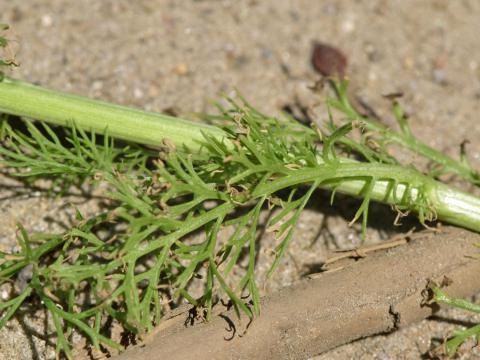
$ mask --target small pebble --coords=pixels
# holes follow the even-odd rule
[[[316,71],[324,76],[329,77],[337,76],[344,79],[347,65],[347,58],[341,51],[334,47],[330,45],[323,43],[316,43],[313,50],[311,62]]]
[[[405,57],[403,61],[403,65],[406,70],[413,70],[415,65],[414,59],[410,57]]]
[[[174,69],[173,68],[174,73],[180,76],[182,76],[186,75],[189,71],[188,67],[185,63],[181,63],[177,65],[176,65]]]
[[[133,92],[134,98],[139,99],[143,97],[144,96],[144,92],[139,88],[135,88]]]
[[[354,32],[355,28],[355,24],[354,20],[350,18],[349,20],[348,18],[341,23],[341,29],[344,33],[348,34]]]
[[[374,82],[378,80],[378,76],[376,72],[372,70],[371,69],[368,73],[368,79],[370,82]]]
[[[10,296],[9,291],[6,289],[2,289],[0,293],[0,298],[4,301],[5,301],[9,300]]]
[[[51,15],[50,14],[46,14],[41,17],[41,25],[45,27],[49,27],[52,26],[53,22],[53,19]]]

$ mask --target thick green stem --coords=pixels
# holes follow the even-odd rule
[[[194,150],[199,148],[201,143],[204,139],[202,132],[221,138],[224,134],[221,129],[200,123],[196,123],[158,113],[148,112],[108,103],[79,96],[67,94],[50,90],[24,82],[7,78],[0,82],[0,112],[26,117],[64,126],[75,125],[85,130],[103,133],[107,130],[110,135],[118,138],[153,146],[161,146],[164,139],[168,139],[175,144],[183,144]]]
[[[399,205],[399,199],[403,199],[409,183],[411,200],[416,201],[421,191],[425,194],[431,209],[439,220],[480,232],[480,198],[434,180],[412,169],[391,165],[353,162],[349,159],[340,159],[340,164],[333,166],[322,164],[314,168],[309,168],[292,171],[289,175],[255,189],[254,196],[274,192],[280,189],[298,184],[311,183],[318,180],[322,181],[320,187],[355,196],[362,197],[367,179],[376,179],[370,195],[371,200],[394,205]],[[398,183],[392,192],[392,183],[393,178]],[[337,184],[335,179],[342,179],[341,183]]]
[[[457,225],[480,233],[480,198],[464,192],[436,181],[430,181],[429,199],[436,214],[438,219],[456,226]],[[339,192],[356,196],[360,196],[365,185],[365,181],[353,180],[341,184],[335,189]],[[388,193],[389,181],[377,181],[373,187],[371,199],[381,202],[392,203],[391,201],[385,201],[386,194]],[[397,198],[401,198],[407,187],[403,184],[398,184],[396,192]],[[417,190],[414,187],[413,194]]]
[[[181,119],[157,113],[152,113],[46,89],[21,81],[5,78],[0,83],[0,112],[3,112],[65,126],[74,124],[82,129],[103,133],[106,129],[111,136],[131,141],[154,146],[161,146],[164,139],[168,139],[178,146],[187,145],[193,150],[200,148],[206,134],[221,139],[226,135],[222,130],[213,126],[191,122]],[[291,185],[316,181],[321,177],[325,179],[352,177],[352,181],[345,181],[335,187],[336,191],[360,197],[366,182],[354,177],[361,173],[367,178],[373,176],[376,180],[370,199],[386,203],[396,202],[389,194],[390,179],[396,179],[398,183],[395,191],[396,198],[401,198],[407,189],[406,184],[412,185],[411,195],[414,201],[419,186],[427,187],[428,200],[439,219],[457,225],[476,231],[480,231],[480,199],[422,175],[415,171],[390,165],[356,163],[341,159],[344,164],[336,169],[337,174],[324,174],[325,168],[299,170],[283,180]],[[333,188],[326,180],[321,187]],[[276,181],[274,185],[284,187],[283,181]],[[363,173],[359,168],[364,168]]]

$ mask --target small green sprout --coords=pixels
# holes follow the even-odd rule
[[[480,305],[471,302],[463,299],[449,297],[441,288],[433,284],[430,288],[433,294],[433,301],[437,303],[442,304],[476,313],[480,313]],[[448,339],[445,343],[446,352],[449,357],[453,357],[457,352],[458,348],[470,337],[475,337],[477,341],[480,339],[480,324],[464,330],[456,330],[451,338]]]

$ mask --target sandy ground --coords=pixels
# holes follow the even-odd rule
[[[312,43],[322,41],[339,47],[348,57],[353,91],[391,122],[382,94],[403,91],[405,95],[402,101],[410,115],[412,128],[423,141],[455,156],[463,140],[470,139],[469,154],[476,166],[480,165],[480,124],[476,119],[480,106],[480,48],[478,44],[480,1],[371,1],[251,0],[247,1],[87,0],[0,0],[0,21],[11,24],[19,41],[18,58],[22,65],[15,73],[15,77],[56,89],[156,111],[168,111],[190,118],[192,112],[212,111],[211,101],[237,89],[262,111],[277,115],[285,105],[307,106],[317,113],[318,98],[307,88],[319,78],[309,63]],[[348,228],[346,219],[352,216],[351,202],[347,200],[329,211],[325,196],[319,195],[302,217],[295,241],[273,280],[263,287],[266,293],[297,280],[308,265],[316,265],[325,257],[325,250],[359,244],[358,227]],[[440,319],[429,320],[390,335],[374,337],[341,347],[317,359],[417,359],[429,349],[432,338],[442,338],[460,322],[472,319],[460,313],[450,311],[442,314]],[[77,203],[86,211],[94,211],[96,203],[74,198],[45,199],[35,192],[13,197],[16,184],[0,178],[0,247],[7,248],[14,246],[14,223],[20,220],[29,231],[56,231],[69,222],[69,203]],[[52,358],[53,350],[42,341],[43,322],[34,317],[0,331],[0,359]],[[380,241],[395,232],[387,208],[379,207],[371,216],[370,241]],[[260,277],[268,265],[268,260],[259,266]],[[267,238],[262,246],[268,248],[270,242]],[[322,224],[329,230],[318,232]]]

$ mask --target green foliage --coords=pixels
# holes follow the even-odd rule
[[[429,175],[434,178],[447,174],[454,174],[466,180],[475,185],[480,185],[480,173],[472,167],[466,155],[464,143],[460,148],[460,159],[456,160],[434,149],[417,139],[413,134],[410,128],[407,115],[405,114],[397,100],[392,99],[392,112],[399,126],[400,131],[396,131],[375,120],[359,114],[350,103],[347,94],[348,81],[343,81],[333,84],[337,97],[329,99],[328,103],[333,107],[341,111],[346,116],[345,120],[349,122],[361,120],[364,124],[365,132],[364,136],[362,136],[361,143],[366,144],[369,142],[382,149],[381,155],[388,154],[387,149],[389,144],[396,144],[411,151],[416,154],[429,160],[431,167]],[[387,158],[387,162],[392,159]]]
[[[36,125],[31,122],[9,121],[9,115],[3,115],[0,121],[0,138],[3,142],[0,152],[4,166],[11,170],[10,175],[23,178],[29,181],[34,181],[40,178],[53,180],[53,188],[59,187],[65,190],[75,184],[78,188],[87,178],[94,179],[98,173],[110,172],[114,169],[125,174],[134,168],[144,168],[147,160],[151,153],[134,145],[122,148],[115,147],[112,138],[105,133],[98,142],[96,134],[92,132],[87,134],[84,130],[73,125],[61,138],[47,125],[43,123]]]
[[[278,241],[270,274],[275,270],[293,237],[297,220],[317,187],[359,195],[363,200],[352,221],[362,218],[362,228],[365,235],[370,201],[375,200],[391,204],[400,211],[413,211],[422,223],[435,219],[437,211],[436,182],[411,167],[402,167],[382,146],[372,147],[365,135],[360,142],[350,136],[353,131],[372,130],[370,122],[351,113],[340,85],[338,103],[329,102],[348,114],[350,121],[337,127],[331,118],[325,131],[307,128],[290,119],[281,121],[258,112],[247,103],[230,100],[230,108],[220,108],[222,114],[215,119],[224,121],[223,129],[227,135],[223,140],[206,132],[201,152],[167,143],[160,153],[137,146],[118,148],[106,132],[101,138],[74,125],[60,138],[52,127],[25,122],[24,129],[4,116],[2,126],[1,162],[10,175],[35,180],[45,178],[54,179],[53,188],[67,189],[72,186],[80,187],[89,182],[108,188],[104,195],[107,204],[101,213],[87,217],[77,212],[77,224],[63,234],[27,234],[20,226],[19,251],[13,254],[0,253],[0,283],[5,284],[15,279],[21,270],[32,268],[31,279],[23,289],[13,292],[11,299],[0,305],[0,325],[4,325],[25,301],[39,300],[52,315],[58,338],[57,350],[72,358],[69,340],[73,329],[82,332],[94,347],[122,348],[105,334],[104,325],[114,319],[132,334],[141,334],[152,329],[162,318],[162,305],[173,297],[186,299],[198,307],[203,307],[205,319],[211,318],[213,305],[226,296],[237,313],[252,317],[259,313],[259,293],[255,278],[258,230],[263,212],[272,212],[266,227],[275,232]],[[191,293],[191,283],[202,281],[203,293],[196,297]],[[377,135],[386,139],[390,135],[382,129]]]
[[[480,313],[480,306],[464,299],[450,298],[439,286],[432,286],[430,288],[433,293],[433,301],[434,301],[440,304],[444,304],[465,310],[475,313]],[[458,330],[453,333],[453,336],[446,341],[445,346],[446,352],[449,357],[453,357],[457,352],[458,348],[470,337],[476,337],[477,341],[480,339],[480,324],[463,330]]]

